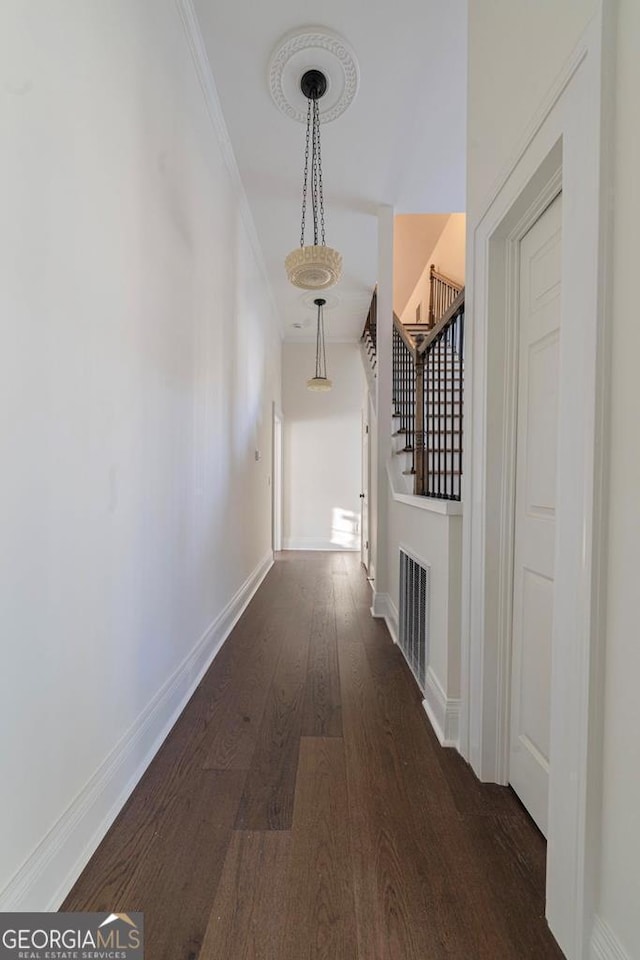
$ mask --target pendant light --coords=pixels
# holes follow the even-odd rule
[[[323,298],[314,299],[314,303],[317,307],[317,323],[316,354],[315,375],[307,381],[306,385],[309,390],[320,392],[325,392],[332,389],[332,381],[327,376],[324,325],[323,308],[326,302]]]
[[[303,184],[300,246],[290,253],[285,260],[285,266],[289,280],[296,287],[314,290],[326,289],[336,284],[342,274],[342,256],[335,249],[326,246],[322,164],[321,157],[319,102],[327,90],[327,78],[321,70],[309,69],[303,75],[300,82],[300,88],[307,101],[307,117]],[[307,201],[309,194],[313,227],[313,245],[305,245],[305,234],[307,210]]]

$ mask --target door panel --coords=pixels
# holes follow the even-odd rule
[[[554,599],[554,555],[555,533],[561,269],[561,233],[562,201],[559,195],[535,223],[520,243],[520,275],[518,397],[512,651],[510,781],[541,830],[546,835],[548,798],[551,661],[551,645]]]

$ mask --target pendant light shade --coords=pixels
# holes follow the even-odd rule
[[[291,284],[302,289],[319,290],[327,289],[335,285],[340,278],[342,270],[342,257],[335,249],[322,245],[298,247],[288,255],[285,261],[285,266],[289,280]]]
[[[309,390],[317,392],[326,392],[332,389],[332,382],[327,376],[324,325],[323,308],[326,302],[323,298],[316,298],[313,303],[317,306],[317,322],[316,355],[315,373],[313,377],[306,381],[306,385]]]
[[[320,123],[318,101],[326,92],[327,82],[325,75],[320,70],[307,70],[301,80],[300,87],[308,101],[304,167],[300,245],[286,257],[285,266],[289,281],[298,288],[314,290],[323,290],[335,285],[340,279],[342,271],[342,258],[339,252],[326,245],[322,163],[321,158]],[[307,202],[309,193],[313,226],[313,244],[305,245]]]

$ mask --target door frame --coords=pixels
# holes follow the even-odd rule
[[[615,24],[611,4],[604,1],[525,134],[517,152],[484,204],[468,212],[467,299],[469,315],[465,369],[465,502],[463,522],[463,581],[460,750],[482,780],[504,783],[508,774],[510,653],[513,578],[515,451],[514,389],[518,386],[514,367],[517,241],[561,186],[563,193],[562,257],[563,267],[560,396],[558,414],[558,507],[556,537],[556,578],[551,699],[551,752],[546,915],[554,935],[570,960],[586,957],[595,914],[600,857],[600,816],[602,781],[603,646],[605,615],[606,480],[608,365],[610,221],[607,198],[612,170],[610,123],[612,110]]]
[[[361,510],[360,526],[361,548],[361,562],[367,572],[369,571],[370,557],[370,500],[369,502],[371,467],[371,431],[366,407],[363,407],[361,414],[361,492],[360,496]]]
[[[272,549],[274,553],[282,551],[283,520],[283,415],[273,404],[273,419],[272,480]]]

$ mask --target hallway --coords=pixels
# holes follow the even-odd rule
[[[122,812],[63,905],[62,910],[144,911],[146,960],[302,960],[309,957],[332,960],[540,960],[563,957],[544,921],[545,843],[510,790],[479,783],[456,752],[440,748],[425,717],[418,692],[399,650],[391,643],[385,625],[370,617],[370,590],[356,553],[283,553],[276,562]]]

